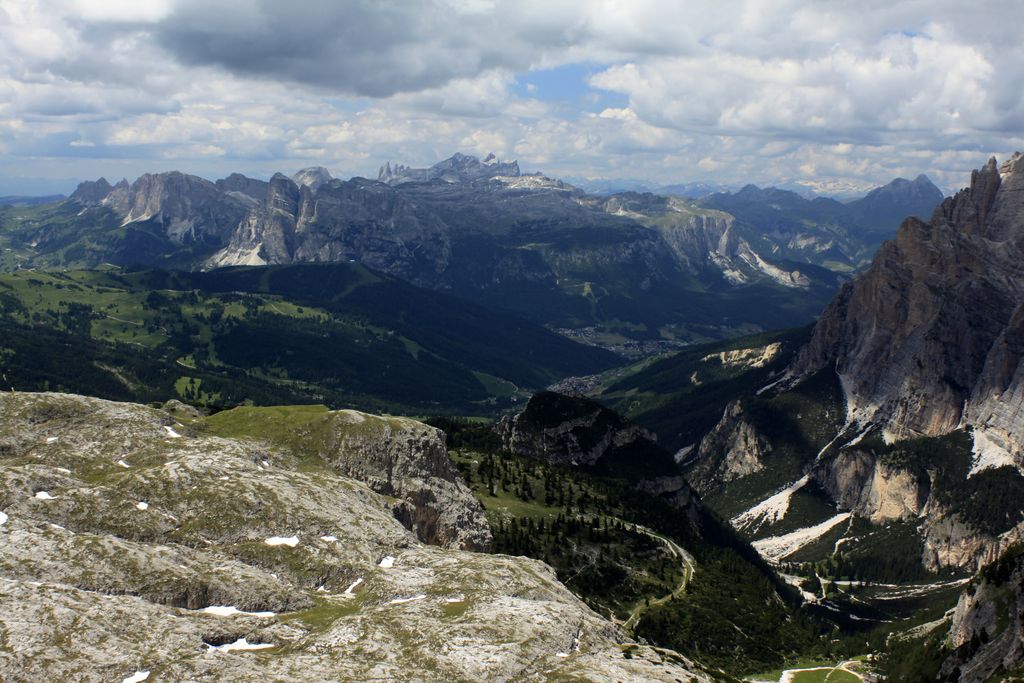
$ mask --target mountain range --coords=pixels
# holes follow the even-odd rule
[[[700,201],[631,192],[599,198],[544,175],[521,175],[517,163],[457,155],[424,170],[386,164],[376,179],[335,180],[324,168],[304,169],[290,178],[278,173],[268,183],[235,174],[215,182],[175,172],[144,176],[112,185],[103,179],[83,183],[66,201],[48,206],[2,212],[3,267],[93,267],[100,264],[205,270],[222,266],[355,261],[426,288],[445,291],[573,333],[581,340],[622,348],[623,340],[660,342],[718,338],[740,332],[809,322],[848,274],[862,266],[872,245],[894,232],[899,219],[942,197],[926,179],[895,182],[850,205],[749,187],[733,195],[717,194]]]
[[[1003,608],[1020,598],[1009,579],[1020,574],[1019,545],[1024,539],[1024,372],[1021,319],[1024,308],[1024,194],[1024,156],[1018,153],[999,166],[994,159],[972,174],[971,185],[937,206],[927,220],[908,216],[894,239],[883,243],[867,269],[841,288],[812,329],[737,342],[723,350],[696,347],[605,382],[597,390],[602,398],[667,436],[688,479],[709,505],[732,522],[764,556],[805,591],[808,604],[847,614],[859,624],[898,621],[900,599],[884,586],[913,583],[919,610],[932,609],[932,621],[903,635],[883,626],[877,631],[901,642],[891,660],[896,680],[1012,680],[1024,660],[1016,614]],[[720,413],[717,421],[695,408],[708,404]],[[956,605],[955,590],[972,583]]]
[[[267,672],[362,654],[360,634],[387,645],[359,676],[401,678],[419,660],[434,674],[462,679],[778,680],[764,672],[810,659],[839,663],[830,672],[895,681],[1013,681],[1024,673],[1020,586],[1024,562],[1024,155],[984,165],[965,188],[948,199],[925,177],[899,179],[846,203],[753,185],[692,199],[632,191],[599,196],[503,161],[459,154],[426,169],[387,162],[374,179],[339,180],[319,166],[261,181],[235,174],[214,182],[178,173],[146,175],[131,183],[89,182],[58,203],[1,207],[0,364],[7,385],[0,420],[0,533],[26,542],[0,544],[0,601],[30,605],[34,619],[2,622],[18,639],[59,639],[51,608],[94,609],[95,592],[135,628],[175,626],[173,639],[147,653],[126,647],[106,620],[92,628],[97,645],[71,647],[70,663],[36,664],[15,644],[16,666],[69,677],[93,660],[170,676],[233,676],[211,653],[243,641],[268,646]],[[64,391],[151,403],[150,407],[23,389]],[[352,408],[422,416],[418,420],[359,412]],[[136,569],[157,566],[151,581]]]

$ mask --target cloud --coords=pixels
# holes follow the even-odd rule
[[[1024,61],[1012,17],[1015,0],[984,0],[968,5],[948,0],[863,1],[759,0],[665,2],[661,0],[489,0],[230,2],[223,0],[5,0],[0,15],[0,175],[121,175],[168,166],[220,175],[237,169],[262,174],[319,162],[339,173],[371,174],[384,159],[426,165],[457,150],[519,157],[524,168],[575,175],[647,178],[653,183],[708,179],[766,184],[825,178],[866,185],[922,172],[953,188],[990,153],[1004,155],[1024,145]]]
[[[370,0],[357,0],[341,3],[325,0],[304,3],[299,12],[294,4],[265,0],[243,3],[206,0],[180,3],[171,13],[146,29],[156,41],[182,63],[219,66],[237,74],[302,83],[361,96],[382,97],[437,88],[493,70],[526,70],[540,44],[550,49],[569,48],[574,32],[562,25],[568,13],[546,11],[537,3],[496,3],[488,9],[481,5],[462,8],[455,2],[387,3]]]

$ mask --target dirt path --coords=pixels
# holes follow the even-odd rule
[[[144,322],[134,321],[122,319],[109,314],[104,314],[106,318],[119,322],[136,326],[144,326]]]
[[[651,608],[665,603],[683,593],[686,589],[696,570],[696,565],[694,559],[686,550],[670,539],[640,525],[635,525],[636,531],[662,542],[672,555],[680,561],[683,567],[683,578],[679,585],[670,593],[647,604],[640,604],[633,610],[628,618],[622,625],[625,629],[632,630],[644,612]]]

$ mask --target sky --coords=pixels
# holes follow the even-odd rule
[[[579,0],[245,0],[0,0],[0,195],[69,192],[79,179],[135,177],[145,172],[179,170],[217,179],[235,171],[258,177],[320,164],[339,177],[374,176],[385,160],[424,167],[458,152],[519,160],[522,168],[558,177],[638,179],[652,185],[704,181],[728,184],[807,185],[847,192],[925,173],[946,190],[958,188],[993,154],[1001,159],[1024,147],[1024,43],[1019,36],[1024,0],[857,0]]]

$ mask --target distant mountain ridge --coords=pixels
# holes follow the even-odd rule
[[[408,182],[425,182],[440,180],[451,183],[458,182],[471,182],[477,180],[484,180],[501,176],[516,177],[521,174],[517,161],[505,162],[499,161],[493,153],[488,155],[483,160],[456,152],[455,155],[428,168],[412,168],[399,164],[392,167],[389,161],[380,168],[377,180],[392,185]]]
[[[630,192],[600,198],[541,174],[522,174],[517,162],[457,154],[430,167],[416,169],[388,162],[375,179],[334,179],[326,168],[314,167],[262,181],[235,174],[215,182],[176,172],[143,175],[134,182],[85,181],[64,203],[12,223],[0,238],[10,250],[0,264],[82,268],[102,264],[188,269],[230,266],[355,261],[424,287],[452,292],[486,305],[505,308],[599,344],[622,347],[624,339],[671,343],[810,322],[845,276],[863,262],[872,240],[895,231],[895,221],[861,226],[850,220],[837,225],[835,214],[851,215],[852,208],[829,200],[807,201],[792,193],[748,187],[734,195],[717,194],[696,203],[681,198]],[[900,206],[902,194],[889,192],[886,205]],[[864,216],[881,215],[865,208]]]
[[[36,206],[60,201],[66,198],[65,195],[59,194],[54,195],[38,196],[12,195],[14,196],[0,196],[0,206],[6,205],[11,206]]]
[[[866,264],[882,241],[895,235],[895,228],[908,216],[927,217],[943,199],[943,193],[923,173],[913,181],[898,178],[859,199],[844,203],[825,197],[810,199],[790,190],[749,185],[733,193],[717,193],[706,196],[699,203],[703,206],[727,212],[735,217],[739,226],[750,234],[749,238],[755,248],[790,258],[824,264],[842,264],[853,269]]]

